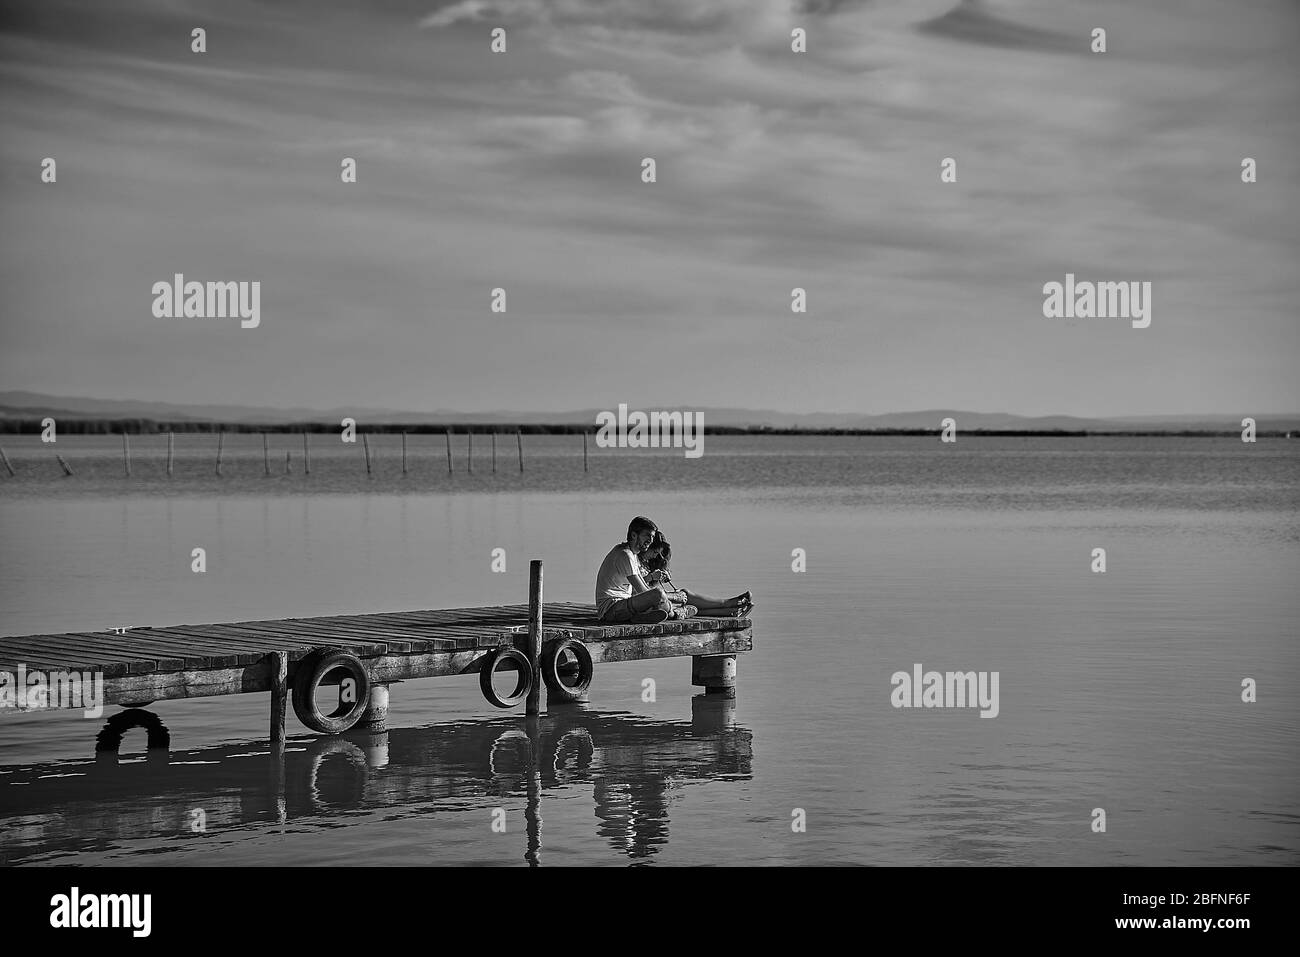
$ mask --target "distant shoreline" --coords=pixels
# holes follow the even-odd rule
[[[59,434],[79,435],[198,433],[205,434],[218,432],[267,434],[336,433],[341,428],[337,423],[315,421],[270,423],[175,421],[138,418],[59,418],[58,425]],[[567,424],[440,423],[400,424],[358,422],[358,431],[373,434],[513,434],[517,432],[528,435],[596,433],[596,425]],[[962,429],[958,426],[958,434],[997,437],[1078,437],[1101,436],[1162,437],[1214,437],[1241,436],[1239,427],[1216,430],[1139,429],[1131,430],[994,429]],[[758,436],[935,436],[942,428],[779,428],[763,426],[709,426],[703,430],[707,435]],[[0,435],[41,434],[41,418],[0,418]],[[1300,431],[1258,429],[1257,437],[1300,437]]]

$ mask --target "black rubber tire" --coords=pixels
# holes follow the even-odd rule
[[[550,696],[559,701],[568,702],[579,701],[589,688],[592,681],[594,669],[591,654],[582,640],[574,638],[564,638],[549,644],[543,649],[540,664],[540,668]],[[559,660],[565,651],[571,652],[576,660],[578,672],[578,682],[574,685],[566,685],[561,678]],[[566,673],[570,670],[565,668]]]
[[[535,678],[531,664],[526,655],[517,649],[507,646],[500,646],[485,656],[480,671],[480,687],[485,698],[496,707],[506,709],[516,706],[524,701],[532,689]],[[502,696],[497,693],[493,685],[493,674],[499,664],[507,660],[515,663],[520,676],[515,691],[507,696]]]
[[[340,734],[352,728],[362,717],[368,704],[371,683],[368,671],[356,656],[348,652],[321,648],[315,649],[297,664],[293,679],[292,702],[294,711],[300,722],[312,731],[325,734]],[[315,693],[323,678],[330,672],[340,668],[345,669],[357,684],[357,701],[349,706],[341,705],[339,709],[328,715],[324,714],[316,704]]]
[[[96,752],[117,754],[124,734],[129,730],[136,728],[145,728],[147,735],[147,748],[150,752],[157,751],[168,751],[170,746],[170,733],[156,713],[134,707],[111,716],[96,737]]]

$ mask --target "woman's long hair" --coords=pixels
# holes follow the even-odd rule
[[[662,571],[667,575],[671,556],[671,547],[669,543],[661,538],[657,538],[647,550],[648,554],[645,563],[648,572]]]

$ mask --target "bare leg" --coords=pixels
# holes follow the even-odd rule
[[[740,603],[739,599],[727,599],[708,596],[683,588],[682,590],[686,595],[689,603],[701,608],[706,607],[737,607]]]
[[[695,593],[687,589],[683,589],[689,603],[698,609],[697,614],[702,617],[738,617],[743,603],[739,601],[713,598]]]

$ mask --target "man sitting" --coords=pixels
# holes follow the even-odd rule
[[[601,622],[613,624],[647,624],[663,622],[673,615],[673,608],[666,589],[646,584],[640,556],[654,540],[657,527],[649,518],[638,516],[629,524],[626,541],[613,547],[603,561],[596,576],[595,601],[598,618]]]

